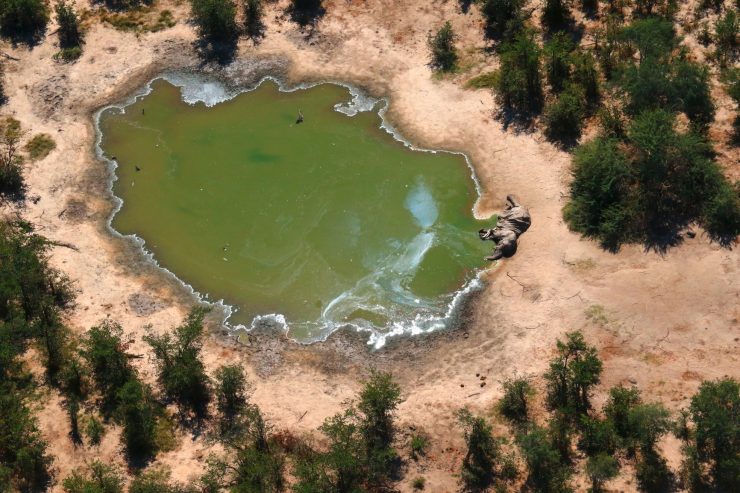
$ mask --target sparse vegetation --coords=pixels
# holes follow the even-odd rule
[[[56,143],[50,135],[46,134],[37,134],[28,141],[23,149],[27,152],[29,158],[34,161],[43,159],[52,151],[56,148]]]
[[[48,8],[46,4],[43,0],[4,0],[0,5],[0,34],[9,37],[15,41],[35,42],[41,34],[45,31],[48,20]]]
[[[437,32],[434,36],[429,36],[428,43],[432,56],[431,65],[433,69],[443,72],[448,72],[452,71],[456,68],[458,57],[454,44],[455,38],[451,23],[448,20]]]

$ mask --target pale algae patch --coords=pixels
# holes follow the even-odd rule
[[[484,222],[474,219],[472,209],[477,198],[476,185],[463,155],[444,152],[418,152],[387,131],[376,108],[382,104],[352,88],[329,83],[288,91],[281,90],[275,81],[266,80],[251,91],[240,91],[206,76],[175,74],[156,80],[128,104],[103,110],[99,118],[101,152],[117,164],[113,192],[123,201],[111,224],[121,234],[138,236],[158,263],[211,300],[221,300],[234,309],[228,323],[250,327],[266,317],[286,325],[292,338],[306,342],[320,339],[346,324],[370,332],[369,342],[379,347],[388,335],[422,333],[448,325],[463,295],[481,286],[477,278],[487,247],[476,235]],[[300,110],[305,122],[295,123]]]

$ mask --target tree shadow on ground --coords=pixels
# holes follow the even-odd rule
[[[222,66],[231,64],[235,58],[238,46],[236,39],[228,41],[219,41],[204,39],[199,39],[193,42],[193,44],[195,50],[203,65],[214,62]]]
[[[473,0],[458,0],[461,11],[464,15],[468,13],[473,2]]]
[[[308,0],[303,0],[305,1],[291,3],[286,12],[292,21],[297,23],[301,28],[314,27],[325,14],[326,10],[320,2]]]

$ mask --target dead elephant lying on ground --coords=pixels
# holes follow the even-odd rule
[[[531,224],[531,218],[528,210],[520,204],[512,195],[508,195],[506,208],[499,216],[496,227],[492,229],[483,229],[479,230],[479,235],[482,240],[491,240],[497,243],[491,255],[484,258],[490,261],[498,260],[503,257],[510,257],[516,253],[518,237],[528,229]]]

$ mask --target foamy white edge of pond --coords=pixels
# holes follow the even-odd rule
[[[215,305],[225,313],[223,324],[236,335],[241,331],[251,332],[264,321],[274,324],[277,330],[283,330],[289,337],[289,324],[283,314],[266,314],[254,316],[249,328],[242,324],[231,325],[228,320],[238,309],[220,300],[210,300],[208,293],[199,293],[194,287],[160,264],[147,248],[144,240],[136,234],[124,235],[113,228],[112,221],[123,205],[123,200],[114,194],[113,187],[118,178],[116,174],[117,162],[113,159],[108,159],[102,149],[102,133],[99,125],[101,116],[106,110],[115,109],[125,112],[125,108],[151,93],[153,82],[162,79],[179,88],[184,102],[192,105],[201,103],[209,107],[228,101],[243,93],[253,91],[266,81],[275,82],[282,93],[308,89],[325,84],[332,84],[346,88],[352,97],[350,101],[336,104],[333,109],[350,117],[362,112],[372,111],[380,104],[378,111],[381,121],[381,127],[397,141],[413,151],[436,153],[440,152],[462,156],[465,160],[476,188],[477,198],[471,212],[477,219],[486,219],[477,214],[481,193],[480,184],[468,156],[462,152],[418,147],[402,136],[387,120],[386,113],[390,104],[387,98],[375,98],[368,95],[361,89],[350,84],[331,80],[287,86],[284,82],[274,76],[265,76],[254,85],[246,86],[230,85],[228,79],[220,78],[216,75],[185,71],[164,73],[152,79],[141,88],[123,101],[105,106],[94,114],[96,135],[95,142],[95,153],[98,159],[106,163],[109,171],[108,190],[115,205],[106,222],[107,229],[113,236],[133,241],[140,249],[146,260],[182,285],[201,303]],[[442,329],[458,317],[463,303],[467,296],[483,288],[482,273],[485,269],[481,269],[474,278],[470,279],[462,288],[456,291],[443,317],[422,317],[418,315],[412,320],[404,322],[394,322],[390,331],[383,333],[348,323],[327,327],[326,333],[314,340],[298,340],[290,338],[296,342],[306,344],[326,340],[332,333],[344,327],[352,327],[359,332],[369,332],[367,344],[378,350],[385,345],[388,338],[406,335],[417,335]]]

